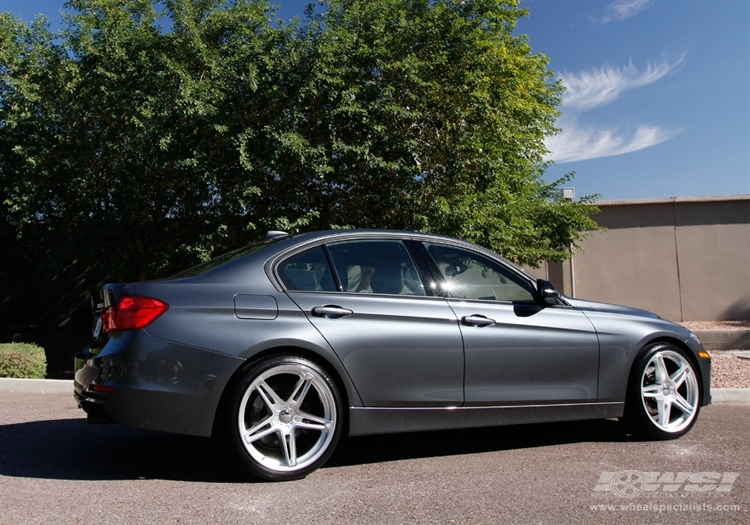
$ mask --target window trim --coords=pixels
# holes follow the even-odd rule
[[[323,243],[322,248],[326,258],[330,270],[333,277],[335,286],[336,288],[336,292],[342,293],[346,291],[343,290],[343,285],[333,260],[332,256],[328,248],[328,243]]]
[[[396,242],[402,244],[415,269],[425,291],[425,295],[407,294],[393,294],[377,293],[365,294],[369,296],[408,297],[413,298],[427,298],[444,297],[427,286],[428,281],[438,281],[432,278],[432,274],[418,248],[421,242],[415,240],[409,235],[400,236],[386,235],[354,235],[348,236],[344,235],[340,237],[329,237],[311,242],[279,254],[267,261],[264,266],[267,274],[271,279],[273,285],[280,291],[286,293],[334,293],[364,295],[360,293],[346,291],[329,249],[329,245],[348,242]],[[279,273],[279,268],[290,258],[318,247],[322,248],[330,271],[333,278],[336,290],[294,290],[287,288]]]
[[[461,249],[484,256],[500,265],[521,280],[527,282],[532,289],[537,304],[544,306],[538,295],[535,278],[498,254],[479,245],[446,236],[435,236],[418,232],[373,232],[362,235],[362,231],[334,231],[327,235],[315,238],[271,256],[264,265],[264,269],[272,284],[279,292],[289,292],[283,284],[277,272],[279,265],[289,257],[321,244],[327,254],[327,244],[344,241],[387,240],[401,241],[405,244],[425,286],[426,296],[407,296],[409,297],[433,298],[449,299],[451,295],[444,291],[442,275],[427,252],[424,243],[438,244]],[[340,288],[336,292],[302,291],[297,293],[350,293],[341,290],[342,284],[332,263],[329,258],[327,262],[332,269],[335,281]],[[561,296],[559,306],[570,307]],[[433,282],[437,285],[437,289],[430,286]],[[492,301],[497,305],[501,301]]]

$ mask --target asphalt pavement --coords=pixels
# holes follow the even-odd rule
[[[327,465],[305,479],[281,484],[254,482],[238,472],[212,440],[109,425],[88,425],[70,393],[0,392],[0,524],[53,523],[98,524],[118,523],[399,524],[490,523],[750,523],[750,404],[718,404],[703,408],[694,429],[678,441],[636,441],[616,420],[609,420],[353,438],[343,441]]]

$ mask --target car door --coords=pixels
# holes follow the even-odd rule
[[[290,296],[329,343],[341,360],[365,405],[373,407],[411,406],[460,406],[463,402],[463,348],[460,331],[453,312],[442,298],[428,295],[405,242],[401,240],[378,239],[342,241],[315,247],[283,260],[277,267],[277,273]]]
[[[595,402],[597,398],[599,347],[594,327],[583,313],[567,306],[542,306],[536,302],[532,282],[502,263],[478,252],[456,246],[424,242],[425,251],[442,278],[447,301],[459,321],[465,348],[465,405],[545,404],[550,403]]]

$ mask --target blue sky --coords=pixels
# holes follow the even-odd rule
[[[531,15],[519,23],[517,34],[527,34],[534,53],[543,53],[550,58],[550,67],[568,87],[558,125],[564,132],[547,140],[554,164],[546,174],[550,180],[575,170],[574,186],[577,196],[601,194],[604,199],[623,199],[741,194],[750,194],[750,3],[746,0],[570,0],[528,0],[524,3]],[[48,16],[53,29],[59,27],[61,0],[0,0],[0,10],[13,12],[29,22],[38,12]],[[302,14],[308,0],[281,0],[280,14],[286,18]]]

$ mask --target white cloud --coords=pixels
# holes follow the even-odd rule
[[[631,64],[623,68],[606,67],[576,74],[565,73],[560,76],[567,89],[563,97],[563,105],[564,109],[584,110],[613,101],[625,90],[638,88],[655,82],[663,77],[682,63],[684,55],[678,61],[672,64],[665,62],[661,64],[649,64],[644,72],[640,72]]]
[[[669,130],[656,126],[640,125],[633,132],[616,127],[608,129],[597,129],[590,125],[581,122],[581,117],[587,110],[615,101],[624,91],[652,84],[662,78],[682,63],[684,56],[674,63],[649,64],[644,72],[639,72],[631,63],[627,67],[619,68],[606,67],[576,74],[564,73],[561,78],[567,89],[563,97],[562,109],[565,115],[558,120],[558,125],[563,131],[560,135],[548,137],[544,143],[550,152],[546,159],[561,163],[618,155],[633,152],[659,144],[675,136],[680,130]]]
[[[588,126],[580,126],[576,121],[569,126],[565,126],[565,131],[560,135],[550,137],[545,141],[545,145],[552,153],[547,160],[553,160],[557,163],[564,163],[619,155],[636,151],[650,147],[666,141],[676,135],[678,131],[665,129],[654,126],[639,126],[635,132],[626,133],[615,130],[601,130]]]
[[[616,0],[610,4],[601,18],[601,23],[618,22],[631,17],[648,8],[653,2],[653,0]]]

